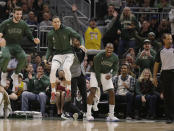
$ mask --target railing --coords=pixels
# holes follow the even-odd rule
[[[149,17],[150,18],[155,15],[155,17],[156,15],[159,22],[161,18],[162,20],[163,18],[168,19],[168,14],[170,10],[170,8],[164,8],[162,9],[158,8],[154,8],[148,7],[150,8],[138,7],[130,7],[133,13],[136,17],[138,19],[143,15],[147,17],[148,18]]]
[[[78,16],[83,17],[90,18],[91,14],[91,0],[87,0],[89,1],[87,2],[84,0],[50,0],[49,3],[50,3],[49,6],[53,15],[57,15],[61,18],[63,18],[65,16],[71,16],[73,15],[72,10],[72,4],[76,4],[78,8],[77,12]]]
[[[47,37],[48,31],[49,33],[52,28],[53,30],[53,27],[51,26],[43,26],[29,25],[29,27],[32,31],[34,37],[38,37],[40,40],[40,44],[39,44],[35,47],[33,48],[36,48],[38,52],[42,51],[46,51],[46,50],[48,46],[48,41]],[[24,49],[25,50],[26,48],[26,50],[31,48],[32,49],[34,45],[34,44],[29,41],[28,39],[24,39],[22,46]],[[87,54],[90,55],[94,55],[101,51],[102,50],[91,50],[91,49],[87,51]]]
[[[70,26],[72,28],[77,31],[78,29],[79,31],[78,27],[79,27],[75,21],[74,17],[72,16],[67,16],[63,17],[63,22],[66,26]],[[88,23],[88,18],[86,17],[78,17],[79,20],[83,23]]]
[[[27,52],[25,53],[28,53],[38,49],[38,47],[29,40],[28,39],[27,37],[24,37],[21,43],[22,48]],[[38,26],[34,25],[28,25],[31,30],[33,35],[35,38],[38,37],[39,37],[39,33]]]
[[[46,50],[48,46],[48,42],[47,37],[48,32],[54,27],[50,26],[39,26],[39,34],[40,44],[38,46],[38,51]]]
[[[147,7],[149,8],[141,7],[130,7],[132,12],[134,13],[138,20],[142,14],[145,15],[149,16],[156,15],[157,15],[159,19],[157,20],[164,18],[168,18],[168,12],[169,12],[171,8],[161,8]],[[100,0],[94,0],[94,17],[98,16],[97,15],[96,8],[96,6],[99,1]],[[121,11],[126,5],[125,0],[122,0],[122,4]]]
[[[84,0],[64,0],[64,1],[71,9],[72,4],[76,4],[78,8],[77,12],[81,15],[79,16],[90,18],[91,14],[91,0],[87,0],[89,1],[87,2]]]

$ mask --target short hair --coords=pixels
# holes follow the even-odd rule
[[[121,66],[121,68],[124,66],[128,67],[126,68],[129,69],[129,65],[125,63],[124,62]]]
[[[53,16],[52,19],[52,21],[56,18],[60,19],[59,16]]]
[[[16,7],[13,9],[13,13],[15,13],[17,11],[22,11],[22,8],[20,7]]]
[[[94,21],[95,21],[96,23],[97,19],[93,17],[89,20],[89,22]]]
[[[42,68],[44,71],[44,64],[42,63],[38,65],[37,68],[39,67],[43,67]]]
[[[172,35],[169,33],[164,33],[162,36],[162,40],[166,39],[167,34],[168,35]]]
[[[113,43],[110,43],[110,42],[105,45],[107,46],[108,45],[112,45],[113,47],[114,49],[114,47]]]

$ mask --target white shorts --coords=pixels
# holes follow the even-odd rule
[[[107,80],[106,78],[105,80],[105,76],[108,74],[101,74],[101,78],[100,78],[103,90],[104,91],[106,91],[110,89],[114,89],[114,88],[113,84],[112,79]],[[98,80],[97,82],[96,76],[94,72],[91,72],[90,79],[90,87],[98,87]]]
[[[54,55],[53,60],[52,58],[52,63],[50,77],[50,81],[51,83],[55,83],[56,81],[56,72],[58,68],[59,70],[60,66],[63,70],[65,74],[65,77],[67,81],[71,81],[71,75],[70,68],[73,63],[74,58],[74,54],[70,53],[68,54],[58,55]]]

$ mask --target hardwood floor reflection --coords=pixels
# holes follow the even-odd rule
[[[173,130],[174,131],[174,123],[172,124],[165,124],[165,122],[138,122],[134,121],[126,122],[95,122],[81,121],[65,120],[67,121],[55,120],[43,120],[39,119],[27,120],[13,119],[9,119],[3,120],[5,119],[0,119],[0,131],[171,131]]]

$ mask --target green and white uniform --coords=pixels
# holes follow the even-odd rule
[[[112,79],[106,80],[105,77],[107,74],[112,73],[110,74],[114,76],[117,73],[119,65],[119,61],[118,56],[116,56],[113,52],[111,56],[107,57],[106,56],[106,52],[104,51],[99,53],[94,57],[94,65],[91,69],[91,76],[90,83],[90,87],[98,87],[98,83],[101,83],[103,87],[103,91],[107,91],[106,90],[114,88],[113,86]]]
[[[7,67],[8,63],[11,58],[11,56],[13,56],[17,59],[18,63],[15,73],[17,74],[21,72],[22,68],[25,66],[26,62],[26,55],[24,51],[21,47],[20,45],[22,40],[24,36],[27,36],[32,42],[34,38],[33,39],[32,33],[27,24],[22,20],[19,21],[19,23],[14,23],[12,19],[12,18],[6,20],[0,24],[0,33],[3,33],[3,37],[5,38],[6,42],[6,46],[1,48],[2,54],[1,58],[0,59],[0,67],[3,73],[7,71]]]
[[[65,73],[65,76],[66,80],[70,81],[71,79],[71,75],[70,68],[73,63],[74,55],[72,49],[72,47],[70,43],[71,38],[78,38],[76,39],[80,40],[81,44],[83,43],[83,38],[75,31],[72,28],[62,25],[61,26],[58,30],[54,30],[54,29],[48,33],[48,46],[46,56],[47,61],[48,59],[51,54],[54,55],[52,61],[51,71],[50,76],[50,83],[55,83],[56,81],[56,71],[61,67],[62,67]]]

